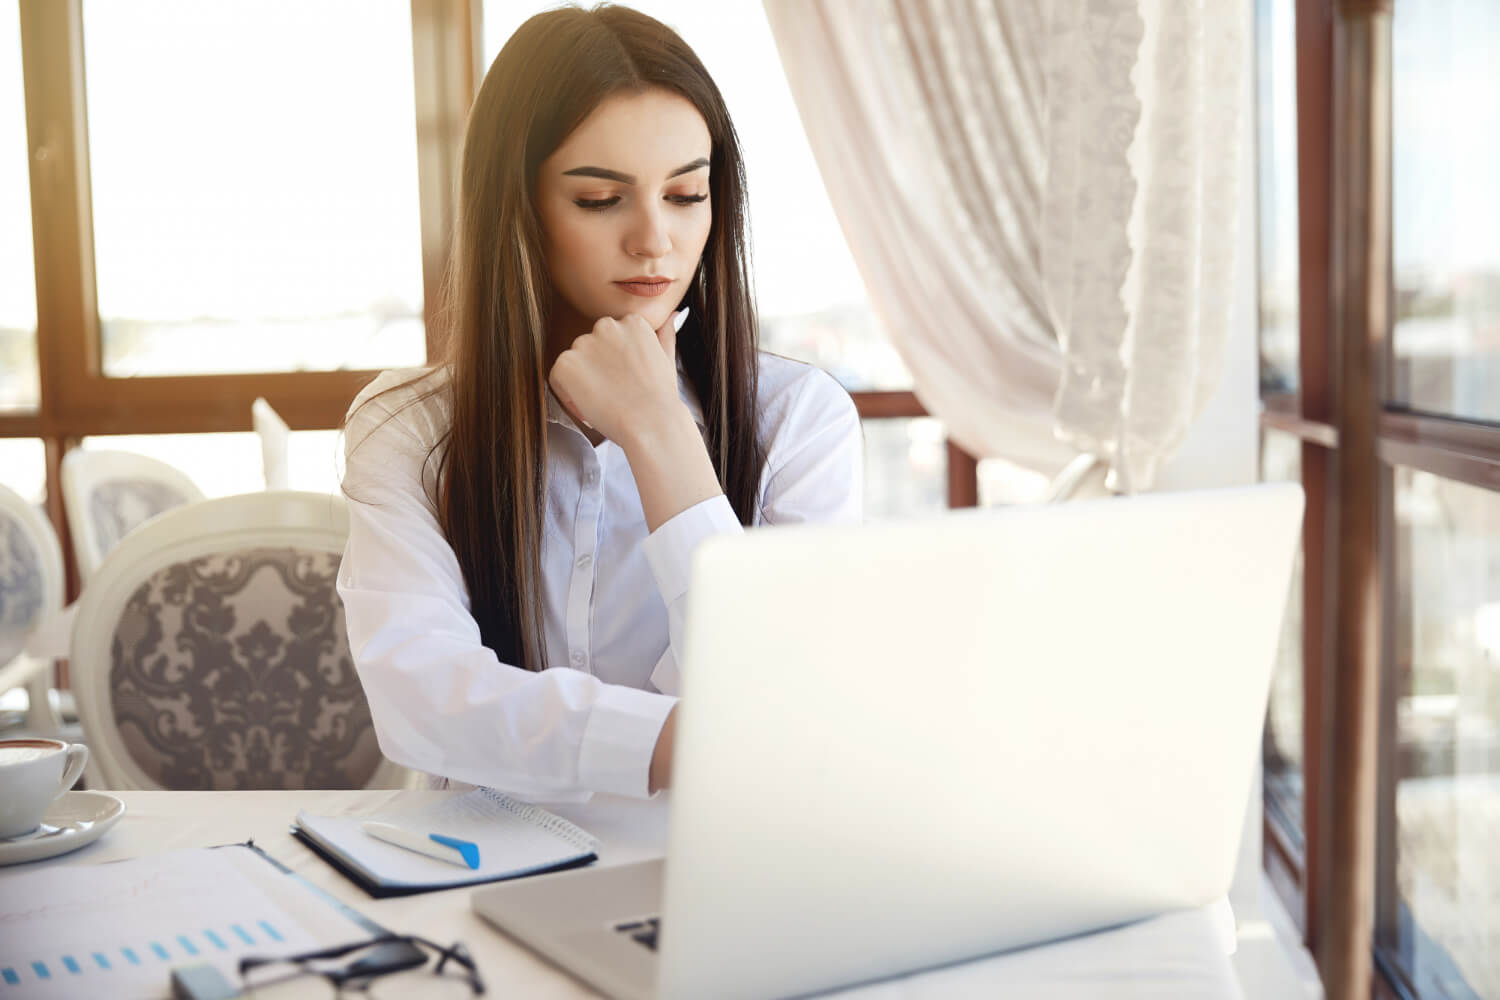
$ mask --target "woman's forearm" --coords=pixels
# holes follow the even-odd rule
[[[649,770],[648,785],[648,793],[653,794],[670,786],[672,773],[672,758],[675,739],[675,726],[677,706],[673,706],[664,723],[654,750]]]
[[[632,428],[627,440],[618,442],[625,452],[637,485],[648,530],[652,532],[676,515],[723,492],[697,426],[685,406],[660,420],[648,422]]]

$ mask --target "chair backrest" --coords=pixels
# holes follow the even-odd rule
[[[128,533],[151,518],[176,507],[202,500],[204,494],[189,477],[165,462],[129,452],[82,449],[73,449],[64,456],[61,469],[63,493],[80,581],[88,582],[106,554]]]
[[[290,465],[289,460],[290,428],[264,398],[256,398],[252,404],[252,423],[261,445],[266,490],[290,490]]]
[[[64,597],[64,570],[59,542],[51,523],[40,510],[9,488],[0,485],[0,678],[6,674],[5,668],[21,651],[28,637],[44,618],[61,608]],[[45,695],[46,679],[40,678],[40,692]],[[0,682],[0,693],[12,685]]]
[[[74,690],[90,751],[89,781],[105,788],[236,789],[398,787],[406,772],[381,756],[365,698],[349,652],[343,609],[334,585],[349,521],[342,496],[287,491],[249,494],[205,501],[167,512],[130,534],[106,559],[80,599],[70,656]]]

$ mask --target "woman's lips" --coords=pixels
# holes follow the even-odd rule
[[[619,281],[614,284],[633,295],[644,297],[653,297],[661,295],[671,286],[672,282],[667,280],[649,282],[631,281]]]

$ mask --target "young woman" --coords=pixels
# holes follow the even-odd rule
[[[818,369],[758,352],[746,237],[744,173],[737,138],[718,90],[690,48],[665,25],[625,7],[540,13],[519,27],[491,66],[470,113],[462,158],[458,219],[445,296],[446,362],[433,369],[384,372],[354,400],[346,428],[350,531],[339,579],[351,645],[384,755],[399,764],[457,781],[500,787],[538,799],[581,799],[598,790],[644,798],[669,784],[689,559],[700,540],[758,524],[857,520],[861,512],[861,435],[852,400]]]

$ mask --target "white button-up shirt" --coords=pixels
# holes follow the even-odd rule
[[[366,693],[381,751],[396,763],[433,774],[552,801],[585,800],[596,790],[646,798],[651,757],[665,719],[677,700],[689,563],[694,548],[706,537],[743,530],[723,494],[684,510],[648,535],[637,487],[623,451],[607,439],[595,448],[549,394],[547,498],[542,553],[544,634],[548,669],[539,673],[501,662],[480,640],[460,566],[439,525],[432,488],[438,455],[427,456],[452,419],[444,392],[418,399],[435,379],[362,403],[422,372],[411,369],[383,373],[355,399],[347,425],[345,491],[349,498],[350,529],[338,579],[352,655]],[[858,417],[849,395],[826,373],[804,364],[762,353],[758,402],[767,452],[754,523],[853,522],[862,516],[862,440]],[[681,375],[679,393],[702,429],[701,409]]]

